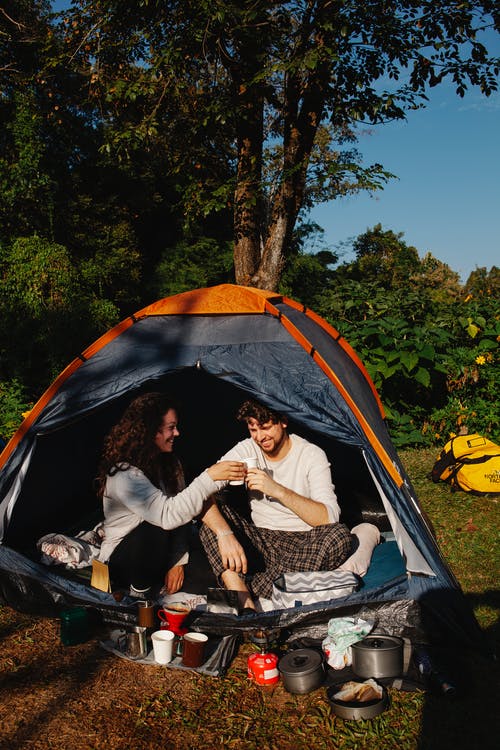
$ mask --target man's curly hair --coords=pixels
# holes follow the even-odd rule
[[[247,400],[242,403],[236,415],[237,420],[243,422],[248,422],[249,419],[254,419],[261,425],[265,424],[268,422],[275,424],[282,422],[287,423],[287,418],[280,413],[265,406],[254,400]]]
[[[183,477],[182,468],[179,461],[173,454],[161,452],[155,442],[156,435],[161,426],[164,415],[171,409],[178,411],[176,402],[167,394],[152,392],[137,397],[129,405],[118,422],[113,427],[105,438],[97,479],[97,490],[99,497],[103,496],[107,476],[134,466],[142,470],[154,485],[158,487],[163,483],[166,491],[176,492],[180,489]]]

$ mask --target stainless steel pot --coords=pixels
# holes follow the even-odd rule
[[[278,667],[285,688],[289,693],[302,694],[309,693],[323,684],[325,677],[324,663],[322,655],[313,649],[298,649],[288,653],[280,659]]]
[[[356,675],[366,678],[382,678],[395,677],[401,675],[403,671],[403,640],[396,636],[372,633],[364,639],[352,645],[352,670]]]

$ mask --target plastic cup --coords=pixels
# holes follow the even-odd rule
[[[173,648],[175,635],[171,630],[162,629],[152,633],[151,637],[152,641],[154,658],[156,663],[161,664],[166,664],[173,660]]]

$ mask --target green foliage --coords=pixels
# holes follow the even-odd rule
[[[290,242],[300,211],[317,202],[382,187],[393,176],[379,164],[365,166],[355,147],[359,123],[379,124],[404,118],[407,112],[425,105],[427,90],[445,79],[454,81],[459,96],[470,86],[477,86],[485,96],[497,90],[498,63],[477,38],[477,29],[491,26],[490,5],[479,0],[458,6],[453,2],[432,3],[432,13],[418,4],[399,0],[387,8],[387,2],[336,3],[333,13],[330,2],[294,3],[174,0],[168,3],[109,0],[93,3],[75,0],[59,27],[70,66],[80,77],[85,70],[88,84],[85,103],[102,129],[100,152],[125,163],[141,155],[157,155],[173,182],[185,230],[194,234],[197,223],[219,212],[233,209],[236,281],[276,290],[290,250]]]
[[[420,433],[421,418],[426,409],[430,409],[435,399],[441,404],[446,397],[445,382],[445,369],[442,361],[443,355],[452,344],[452,333],[430,319],[427,307],[418,293],[409,290],[403,295],[397,290],[388,291],[372,282],[345,281],[333,284],[335,291],[323,295],[323,303],[320,311],[345,337],[360,357],[382,398],[390,424],[394,428],[395,442],[402,444],[419,444],[426,441]]]
[[[119,309],[111,300],[98,296],[99,288],[109,276],[110,270],[119,266],[122,288],[127,288],[125,280],[128,273],[126,258],[120,256],[113,265],[113,256],[107,257],[108,262],[99,264],[99,258],[95,260],[94,277],[89,271],[89,263],[83,275],[66,248],[37,236],[16,239],[10,248],[3,248],[0,253],[0,272],[2,279],[2,297],[0,303],[0,349],[2,353],[0,378],[17,378],[30,393],[40,393],[63,367],[94,339],[120,319]]]
[[[140,299],[141,266],[142,260],[136,245],[136,241],[129,223],[124,221],[118,221],[113,225],[105,225],[99,228],[94,234],[92,243],[93,255],[81,261],[79,265],[82,280],[89,290],[100,299],[112,301],[115,306],[116,313],[120,310],[120,306],[125,306],[129,309],[136,309]]]
[[[484,299],[485,305],[474,303],[476,309],[473,315],[462,315],[458,321],[465,333],[463,345],[450,348],[444,359],[447,375],[447,385],[448,399],[445,406],[431,411],[429,417],[429,429],[436,439],[447,439],[465,428],[469,433],[478,432],[488,436],[495,441],[500,441],[500,416],[498,408],[498,394],[500,390],[500,311],[490,298]],[[465,312],[471,313],[469,301],[461,305]]]
[[[323,237],[324,231],[317,224],[309,222],[301,222],[294,231],[285,267],[282,273],[279,288],[280,293],[293,299],[298,299],[306,305],[313,309],[317,309],[321,303],[321,299],[324,288],[334,276],[333,267],[338,261],[338,255],[323,244]]]
[[[353,244],[353,248],[356,254],[356,261],[352,265],[350,269],[352,275],[359,279],[371,278],[376,279],[381,286],[388,288],[400,285],[402,279],[408,279],[418,268],[420,263],[417,250],[413,247],[409,247],[402,241],[403,233],[395,234],[392,230],[384,231],[379,223],[373,229],[366,232],[358,237]]]
[[[71,329],[71,322],[79,318],[80,302],[80,292],[76,270],[65,247],[34,236],[17,239],[4,253],[1,260],[3,299],[2,320],[0,326],[2,350],[7,353],[2,363],[2,377],[16,377],[31,385],[37,377],[48,378],[57,369],[63,353],[68,351],[67,334]]]
[[[394,442],[397,446],[435,444],[463,429],[480,432],[497,441],[500,435],[497,395],[500,390],[499,344],[500,340],[500,313],[497,296],[478,290],[491,287],[477,284],[476,294],[461,295],[456,276],[447,266],[427,255],[421,260],[407,248],[400,235],[384,231],[378,226],[356,240],[357,260],[338,267],[333,276],[323,278],[324,290],[318,296],[316,310],[344,335],[362,360],[382,399]],[[492,289],[496,273],[492,270]]]
[[[433,299],[437,302],[445,302],[454,300],[460,293],[459,275],[429,253],[421,260],[417,249],[406,244],[403,239],[403,233],[396,233],[391,230],[383,230],[380,223],[355,239],[352,247],[356,257],[355,261],[345,264],[338,269],[338,273],[343,277],[365,282],[370,281],[376,282],[377,286],[387,289],[398,289],[410,287],[424,297],[426,307]]]
[[[35,235],[28,238],[19,238],[13,244],[6,258],[6,270],[3,287],[6,301],[11,308],[32,319],[38,319],[45,316],[55,316],[66,313],[71,307],[78,291],[76,272],[68,252],[63,246],[48,241]]]
[[[484,299],[488,298],[499,301],[500,297],[500,268],[494,266],[488,271],[485,267],[477,268],[471,273],[464,287],[464,293],[466,296],[470,295],[470,300]]]
[[[21,423],[23,414],[31,408],[31,404],[27,401],[23,386],[17,378],[10,381],[0,381],[0,438],[9,439]]]
[[[89,318],[96,337],[105,332],[111,327],[120,321],[122,317],[120,311],[114,303],[107,299],[98,299],[92,298],[89,303]],[[89,336],[88,342],[94,336]]]
[[[38,110],[34,92],[28,88],[14,95],[13,99],[12,118],[3,135],[3,147],[0,159],[0,194],[2,198],[0,205],[1,233],[5,238],[12,229],[20,233],[49,229],[53,219],[53,189],[50,177],[45,169],[44,163],[47,149],[43,139],[42,120]]]
[[[322,286],[329,272],[328,265],[335,260],[335,256],[317,254],[313,255],[301,254],[288,260],[286,269],[282,275],[279,289],[279,293],[294,299],[300,297],[301,301],[312,309],[316,309],[321,298]]]
[[[174,247],[165,249],[152,277],[151,286],[151,293],[154,299],[190,290],[196,288],[231,282],[233,265],[232,249],[229,242],[221,243],[209,238],[202,237],[195,240],[182,242]]]

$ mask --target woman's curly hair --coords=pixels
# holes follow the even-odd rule
[[[159,488],[162,483],[166,492],[178,492],[182,485],[184,475],[179,461],[173,454],[161,452],[155,443],[155,439],[165,414],[171,409],[178,411],[175,401],[167,394],[152,392],[137,397],[130,403],[118,423],[114,425],[106,437],[97,476],[97,490],[99,497],[103,496],[107,476],[134,466],[142,470],[152,483]]]

